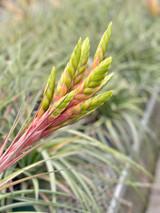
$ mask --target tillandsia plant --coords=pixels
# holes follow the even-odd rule
[[[33,117],[19,132],[13,141],[8,146],[8,137],[3,142],[0,148],[0,174],[23,157],[34,149],[41,145],[41,143],[35,144],[41,139],[56,130],[67,125],[72,124],[83,118],[100,106],[112,96],[113,91],[109,91],[93,96],[106,85],[113,75],[106,75],[111,65],[112,58],[110,57],[104,59],[111,33],[111,22],[101,39],[96,51],[93,62],[89,70],[87,69],[90,47],[88,37],[82,42],[80,38],[62,75],[55,90],[55,68],[53,67],[43,94],[43,97],[40,105],[36,113]]]

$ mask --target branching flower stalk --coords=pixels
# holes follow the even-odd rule
[[[15,138],[10,145],[6,148],[7,144],[5,140],[1,146],[0,155],[0,174],[9,167],[15,163],[35,148],[37,147],[36,143],[41,139],[56,130],[67,125],[74,123],[86,116],[100,106],[112,96],[113,91],[109,91],[93,96],[106,85],[111,78],[113,74],[107,75],[112,59],[111,57],[104,59],[111,33],[111,23],[110,23],[101,40],[96,51],[93,62],[90,69],[87,68],[90,48],[88,37],[82,42],[80,38],[62,75],[55,91],[55,68],[53,67],[43,94],[43,97],[40,105],[35,115],[32,119],[32,122],[27,124]]]

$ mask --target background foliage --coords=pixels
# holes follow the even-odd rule
[[[112,1],[98,0],[79,1],[75,0],[63,0],[59,1],[30,1],[30,5],[21,1],[16,1],[15,6],[20,9],[20,13],[16,13],[7,9],[1,9],[0,57],[0,142],[7,135],[21,106],[23,114],[10,138],[12,140],[30,112],[36,110],[36,104],[40,98],[53,64],[56,68],[56,79],[61,74],[80,35],[83,39],[88,36],[91,42],[91,57],[93,57],[100,38],[110,21],[113,21],[112,33],[107,55],[113,57],[111,72],[114,72],[114,77],[104,90],[114,89],[114,95],[110,102],[104,105],[96,112],[76,125],[60,130],[49,138],[47,138],[44,146],[25,157],[19,163],[4,174],[6,176],[15,171],[19,171],[31,164],[33,169],[22,172],[13,182],[34,175],[55,170],[55,173],[45,174],[14,186],[14,194],[5,189],[0,196],[1,204],[0,211],[10,211],[23,210],[24,206],[28,210],[58,212],[64,212],[64,209],[71,209],[67,212],[75,212],[75,208],[80,212],[102,212],[107,211],[108,205],[122,169],[127,161],[135,168],[139,165],[139,152],[133,151],[133,145],[140,143],[140,133],[144,134],[144,129],[141,122],[145,108],[151,94],[155,96],[154,86],[158,87],[160,80],[159,70],[160,64],[160,38],[159,17],[151,14],[144,3],[139,1],[116,0]],[[132,155],[138,164],[129,161],[128,155]],[[45,160],[42,165],[33,164],[43,159]],[[104,190],[107,195],[102,197]],[[50,157],[55,158],[46,161]],[[147,137],[151,136],[145,132]]]

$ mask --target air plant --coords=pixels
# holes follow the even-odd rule
[[[111,22],[101,39],[96,51],[93,62],[89,70],[87,69],[90,47],[88,37],[82,42],[80,38],[71,56],[69,61],[64,70],[59,81],[56,89],[54,91],[55,85],[55,68],[53,67],[43,94],[43,97],[40,105],[36,113],[33,117],[19,132],[13,141],[8,146],[8,137],[3,142],[0,148],[0,174],[27,154],[42,144],[43,143],[37,143],[41,139],[58,129],[65,126],[76,122],[87,115],[92,112],[106,101],[112,96],[113,91],[112,90],[93,96],[102,89],[108,82],[111,78],[113,74],[106,75],[110,67],[112,59],[111,57],[104,59],[111,33]]]

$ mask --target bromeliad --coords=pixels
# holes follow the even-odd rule
[[[60,128],[75,122],[86,116],[101,105],[112,96],[113,91],[108,91],[98,95],[93,96],[106,85],[112,76],[112,74],[106,75],[110,67],[112,59],[111,57],[104,59],[111,33],[111,22],[101,39],[101,40],[96,51],[93,62],[89,70],[87,69],[90,47],[88,37],[82,42],[80,38],[63,73],[58,83],[56,90],[54,92],[55,84],[55,68],[53,67],[46,86],[41,103],[31,123],[27,124],[6,149],[7,141],[6,139],[1,146],[0,155],[0,173],[2,172],[15,163],[24,156],[40,145],[40,144],[35,145],[38,141],[52,132]]]

